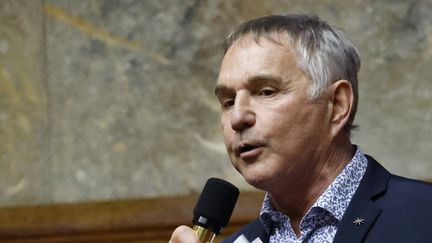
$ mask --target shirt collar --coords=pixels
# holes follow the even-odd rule
[[[320,196],[312,207],[312,208],[317,207],[322,208],[328,211],[335,217],[340,221],[347,207],[350,202],[352,197],[356,191],[365,172],[367,167],[367,159],[364,155],[358,146],[355,154],[351,160],[342,171],[335,179],[332,183]]]
[[[356,151],[352,159],[324,192],[319,197],[302,220],[303,221],[313,214],[321,212],[328,212],[335,218],[340,221],[351,199],[358,187],[367,167],[367,159],[359,147],[356,145]],[[268,192],[265,196],[260,213],[260,219],[266,229],[269,232],[275,222],[283,220],[289,220],[289,217],[274,209]]]

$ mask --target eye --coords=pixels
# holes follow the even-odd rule
[[[276,90],[272,88],[263,88],[265,89],[261,89],[258,93],[258,95],[263,96],[274,96],[272,95],[276,94]]]
[[[234,104],[234,99],[225,99],[220,101],[222,107],[224,108],[228,108],[233,106]]]

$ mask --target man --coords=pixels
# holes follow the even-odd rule
[[[358,101],[357,74],[360,68],[360,59],[356,49],[342,32],[313,16],[301,15],[282,16],[269,16],[252,20],[243,24],[228,37],[215,93],[222,107],[221,120],[227,151],[234,166],[250,185],[267,192],[259,218],[228,238],[225,242],[423,242],[432,242],[432,185],[391,175],[371,157],[364,155],[360,148],[351,144],[350,137]],[[185,226],[180,226],[173,234],[171,242],[197,242],[193,232]]]

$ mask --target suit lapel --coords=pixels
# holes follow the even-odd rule
[[[246,242],[261,243],[265,243],[269,242],[269,237],[266,231],[259,218],[258,218],[247,225],[236,234],[229,238],[224,240],[223,243],[231,243],[229,242],[238,243]]]
[[[349,215],[344,216],[344,217],[334,239],[333,243],[357,243],[362,242],[368,231],[378,217],[382,210],[371,204],[366,204],[354,210],[354,209],[350,211]]]
[[[265,243],[269,242],[269,237],[267,233],[267,232],[259,219],[258,219],[254,221],[254,223],[250,229],[248,233],[247,237],[250,242],[263,242]]]
[[[384,193],[386,189],[390,174],[370,156],[366,156],[368,160],[368,167],[365,174],[342,219],[337,232],[335,236],[334,243],[355,243],[362,242],[373,224],[378,218],[382,210],[382,209],[375,205],[374,200]]]

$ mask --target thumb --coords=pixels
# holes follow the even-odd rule
[[[170,243],[200,243],[196,234],[192,229],[186,226],[182,225],[182,226],[177,227],[174,231],[169,242]]]

